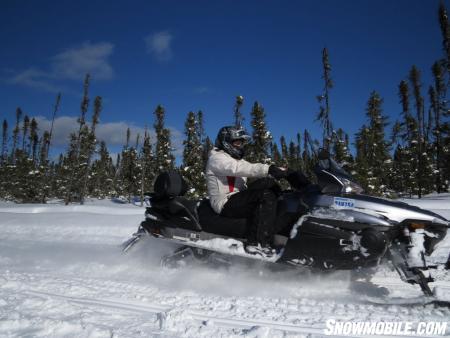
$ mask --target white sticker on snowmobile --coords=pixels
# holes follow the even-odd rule
[[[355,204],[355,200],[353,199],[344,198],[338,197],[334,197],[334,207],[338,209],[343,209],[354,208]]]

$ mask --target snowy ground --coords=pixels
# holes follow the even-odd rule
[[[135,206],[116,204],[109,201],[95,201],[83,206],[64,206],[58,203],[43,205],[22,205],[0,202],[0,337],[252,337],[314,337],[323,335],[326,321],[331,318],[340,321],[434,321],[441,322],[450,321],[450,310],[431,306],[409,306],[368,304],[349,291],[349,274],[344,272],[321,276],[312,276],[306,273],[271,271],[260,265],[250,267],[240,264],[230,269],[198,267],[187,269],[169,270],[159,267],[160,257],[175,247],[148,238],[127,255],[121,254],[119,245],[135,231],[143,216],[143,209]],[[376,282],[387,286],[394,296],[413,297],[420,294],[418,288],[401,283],[395,273],[384,267],[374,276]],[[429,197],[423,200],[407,200],[407,202],[431,209],[450,219],[450,195]],[[450,238],[447,238],[433,257],[436,262],[444,262],[450,250]],[[442,269],[436,272],[441,280],[434,285],[450,292],[450,274]],[[450,336],[450,322],[446,333]]]

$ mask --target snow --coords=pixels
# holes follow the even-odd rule
[[[324,275],[312,274],[308,271],[273,271],[259,261],[250,266],[240,261],[231,268],[213,268],[201,266],[171,270],[160,267],[160,257],[176,249],[174,244],[147,238],[126,254],[121,253],[119,245],[132,234],[144,217],[144,209],[130,204],[122,204],[99,200],[91,200],[82,205],[64,206],[59,200],[47,205],[33,204],[28,205],[0,202],[0,337],[317,337],[323,335],[327,320],[370,321],[449,322],[450,309],[414,305],[406,306],[369,304],[349,290],[349,272],[337,272]],[[386,286],[394,297],[415,297],[421,294],[418,287],[401,282],[395,273],[386,267],[379,270],[373,279],[376,284]],[[424,200],[408,200],[406,202],[424,207],[450,218],[450,195],[431,195]],[[441,267],[436,271],[439,281],[432,284],[441,296],[450,298],[450,273]],[[446,238],[432,257],[435,262],[445,262],[450,250],[450,239]],[[450,334],[450,324],[445,334]]]

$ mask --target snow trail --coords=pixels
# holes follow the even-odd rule
[[[197,266],[175,270],[160,268],[160,257],[176,249],[174,245],[148,238],[127,254],[120,253],[120,245],[135,230],[142,219],[143,209],[129,205],[118,205],[103,201],[83,206],[41,205],[15,205],[8,203],[0,203],[0,336],[15,337],[209,337],[286,337],[321,336],[327,319],[358,321],[448,321],[450,310],[432,307],[367,304],[349,291],[349,273],[341,272],[324,275],[312,275],[295,271],[274,271],[261,264],[248,265],[240,263],[228,269]],[[415,296],[419,294],[417,288],[400,282],[396,274],[388,269],[381,269],[373,279],[381,285],[385,284],[395,296]],[[433,210],[450,218],[449,198],[432,202]],[[440,269],[441,280],[437,284],[445,292],[450,292],[450,277],[446,271]],[[445,260],[450,248],[448,237],[433,259],[437,261]]]

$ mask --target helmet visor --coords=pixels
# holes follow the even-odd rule
[[[231,130],[230,131],[230,137],[231,141],[240,140],[241,140],[245,143],[247,143],[251,138],[245,130],[246,129],[233,129]]]

